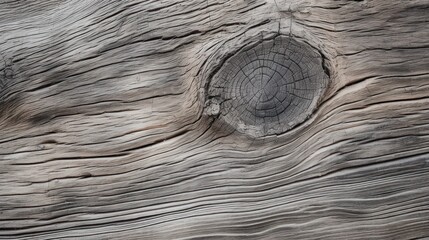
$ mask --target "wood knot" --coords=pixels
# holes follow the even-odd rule
[[[321,57],[317,50],[313,50],[309,45],[288,37],[277,37],[270,40],[266,40],[251,46],[245,47],[226,60],[217,73],[212,78],[208,87],[208,94],[207,99],[212,103],[206,105],[206,111],[212,115],[220,114],[221,118],[240,132],[256,137],[283,133],[306,120],[313,112],[328,83],[328,77],[324,70]],[[211,99],[216,99],[214,105]]]

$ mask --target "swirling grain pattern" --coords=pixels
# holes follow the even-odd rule
[[[97,1],[81,0],[59,1],[8,1],[0,1],[0,215],[0,239],[366,239],[423,239],[429,237],[429,29],[427,25],[428,2],[423,0],[404,1],[264,0],[197,0]],[[320,65],[329,82],[315,87],[324,93],[304,93],[297,101],[308,104],[305,98],[318,97],[313,109],[301,123],[272,132],[270,125],[258,135],[238,130],[233,120],[223,121],[224,108],[207,110],[206,100],[211,96],[210,84],[244,52],[250,52],[249,43],[259,42],[262,48],[279,37],[308,46],[320,73]],[[287,99],[296,90],[278,91],[291,78],[275,77],[273,70],[264,68],[275,81],[261,83],[253,82],[248,69],[238,79],[248,86],[220,91],[221,100],[237,93],[243,100],[258,94],[260,101],[246,100],[246,105],[259,110],[252,116],[269,115],[262,102],[272,96]],[[280,123],[290,122],[289,106]],[[232,101],[230,109],[247,109]],[[243,121],[255,122],[255,118],[240,115]],[[240,83],[220,77],[219,82]],[[302,71],[290,68],[292,76]],[[284,106],[275,104],[278,114]],[[311,59],[296,63],[305,66]]]

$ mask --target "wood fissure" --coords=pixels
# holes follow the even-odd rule
[[[407,1],[261,0],[118,1],[50,0],[28,2],[0,1],[0,239],[310,239],[423,239],[429,237],[429,101],[429,53],[428,2],[424,0]],[[299,119],[290,127],[274,130],[269,121],[261,121],[262,130],[257,134],[240,129],[236,119],[227,118],[230,110],[243,122],[243,109],[258,109],[257,117],[269,112],[278,124],[286,124],[286,119]],[[263,109],[261,103],[280,97],[291,98],[283,117],[276,102]],[[283,82],[295,87],[284,96],[275,93]],[[215,105],[233,99],[237,92],[241,96],[231,109]],[[260,76],[271,76],[264,82],[255,82],[257,66],[266,66]],[[294,42],[293,52],[282,40],[274,47],[265,47],[280,38]],[[307,109],[305,101],[315,102],[302,117],[297,109]],[[255,64],[244,64],[252,52],[257,54]],[[254,84],[252,88],[236,88],[250,81]],[[251,100],[262,89],[261,102]],[[272,77],[281,71],[290,78]],[[323,91],[311,93],[318,85]],[[271,55],[270,62],[259,61]]]

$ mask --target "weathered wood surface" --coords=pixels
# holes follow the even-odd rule
[[[0,54],[1,58],[0,95],[0,239],[417,239],[429,236],[429,0],[354,1],[314,0],[237,0],[67,1],[0,1]],[[277,34],[288,36],[317,48],[329,69],[330,83],[315,111],[308,120],[289,131],[275,137],[253,138],[224,126],[205,113],[203,88],[206,81],[227,55],[250,39],[271,38]]]

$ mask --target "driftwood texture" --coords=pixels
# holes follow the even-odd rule
[[[19,1],[5,0],[0,3],[0,239],[417,239],[429,237],[429,4],[426,0],[365,0],[361,1],[307,0],[187,0],[109,1],[71,0]],[[232,53],[249,42],[273,38],[282,35],[307,44],[321,57],[330,81],[310,118],[283,133],[268,137],[254,136],[235,130],[207,110],[207,83]]]

